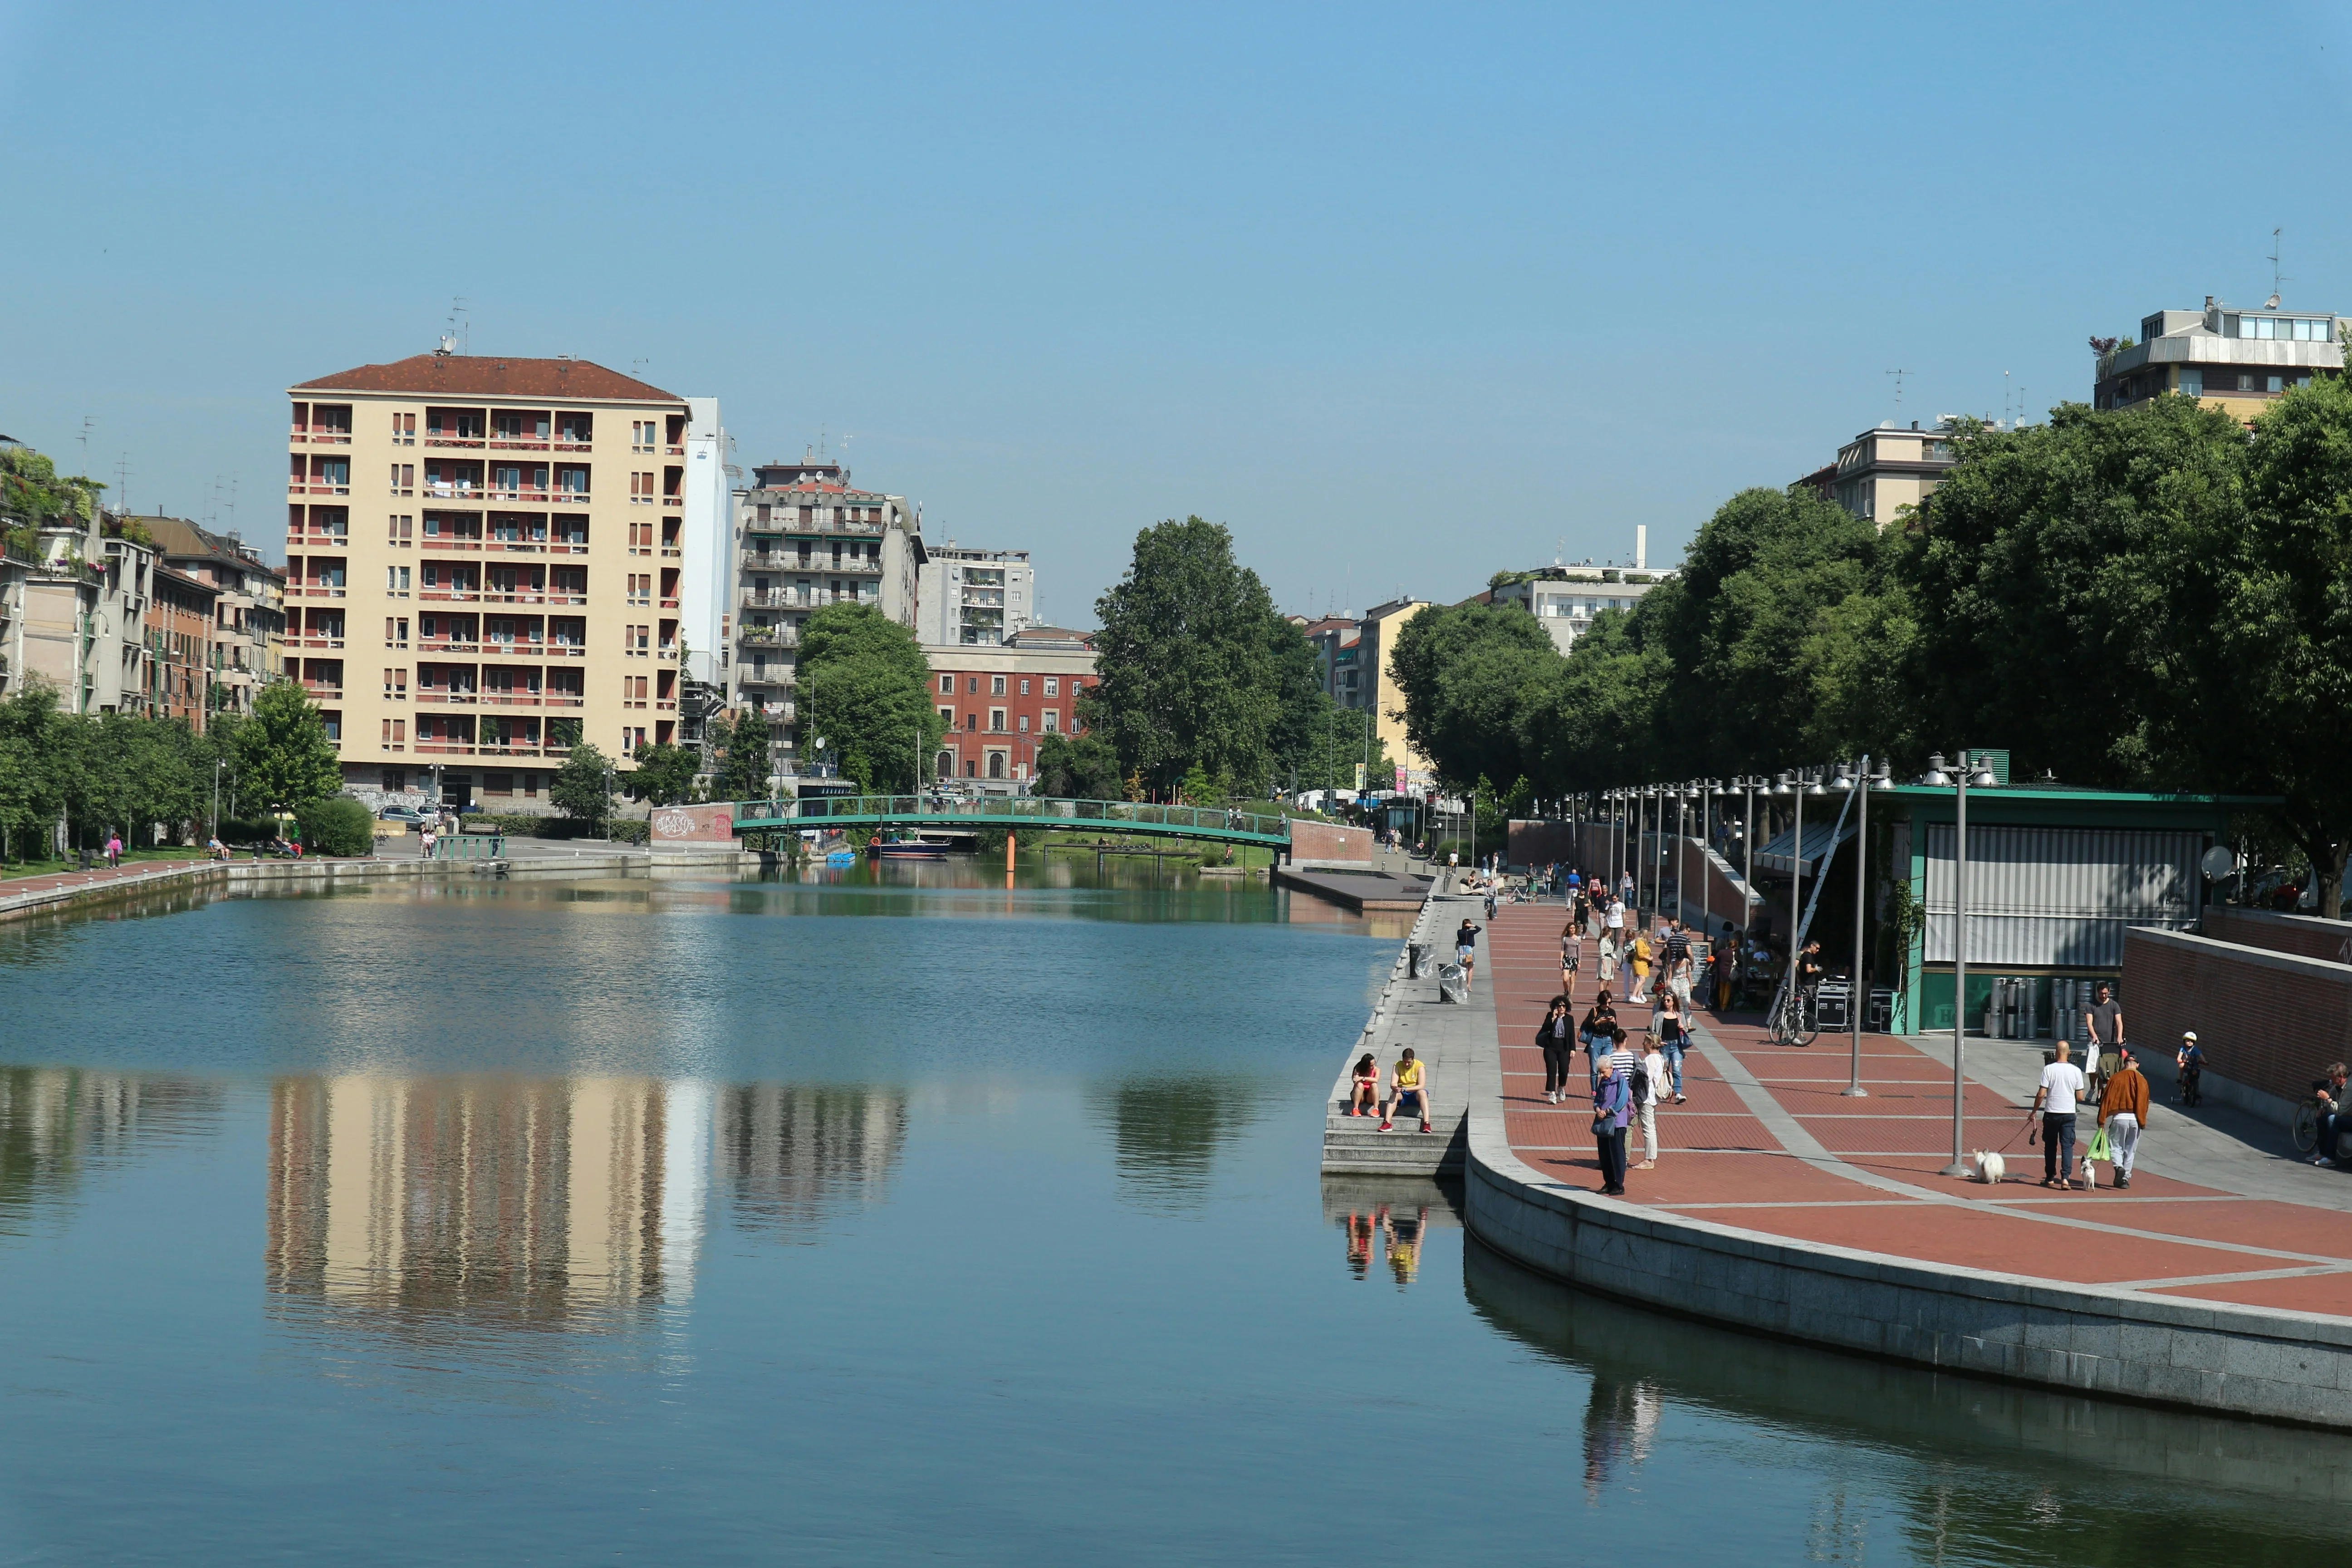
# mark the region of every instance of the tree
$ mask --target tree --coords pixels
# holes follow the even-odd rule
[[[799,664],[800,722],[803,734],[821,736],[839,759],[842,774],[856,780],[862,791],[918,789],[922,763],[937,750],[946,728],[930,699],[931,669],[911,631],[866,605],[837,604],[818,611],[803,624]]]
[[[668,743],[639,745],[633,756],[637,769],[627,780],[631,795],[656,805],[669,805],[690,802],[699,762],[698,753]]]
[[[1040,739],[1036,757],[1039,791],[1049,797],[1116,801],[1126,796],[1117,752],[1104,738],[1093,733],[1076,735],[1050,733]]]
[[[730,723],[721,723],[716,738],[724,753],[713,788],[716,798],[738,802],[768,798],[772,768],[768,724],[755,705],[746,705]]]
[[[341,796],[309,804],[299,815],[303,846],[308,854],[343,858],[368,856],[373,849],[373,824],[367,808],[355,799]]]
[[[237,734],[246,795],[272,810],[295,809],[338,794],[343,784],[337,749],[326,733],[323,721],[300,684],[283,679],[270,682],[257,695],[252,714]]]
[[[1269,623],[1278,618],[1262,582],[1234,560],[1229,530],[1194,516],[1140,531],[1128,573],[1096,604],[1102,628],[1096,639],[1098,684],[1080,701],[1082,718],[1150,787],[1166,791],[1194,766],[1255,794],[1273,771],[1272,736],[1282,708],[1281,679]]]
[[[1404,695],[1408,743],[1433,762],[1443,778],[1459,784],[1484,775],[1513,777],[1526,771],[1520,737],[1523,711],[1544,692],[1563,661],[1549,636],[1533,616],[1517,607],[1473,603],[1424,609],[1402,624],[1390,656],[1390,670]]]
[[[2294,392],[2257,417],[2243,448],[2242,489],[2219,460],[2190,466],[2168,489],[2169,529],[2152,552],[2175,611],[2158,625],[2137,626],[2140,659],[2172,700],[2151,703],[2147,738],[2154,769],[2168,782],[2283,796],[2276,816],[2305,853],[2315,875],[2318,913],[2334,920],[2341,911],[2347,848],[2352,848],[2352,784],[2342,769],[2343,738],[2352,731],[2352,384],[2324,376]]]
[[[2219,561],[2235,557],[2234,535],[2246,525],[2242,486],[2246,436],[2231,417],[2170,395],[2121,412],[2062,405],[2046,426],[2007,434],[1970,426],[1902,566],[1917,633],[1906,674],[1915,711],[1934,716],[1933,749],[1997,743],[2011,751],[2011,773],[2034,777],[2047,768],[2067,783],[2135,788],[2149,781],[2151,717],[2189,698],[2187,661],[2218,607],[2191,584],[2189,554],[2227,542]],[[2224,726],[2236,738],[2248,713]]]
[[[549,800],[565,818],[584,823],[600,823],[612,816],[613,801],[609,783],[610,763],[593,742],[583,742],[575,747],[549,788]]]
[[[13,445],[0,447],[0,535],[20,551],[30,554],[34,542],[33,531],[43,526],[87,524],[96,514],[98,498],[106,487],[87,478],[58,476],[53,460],[33,448]]]

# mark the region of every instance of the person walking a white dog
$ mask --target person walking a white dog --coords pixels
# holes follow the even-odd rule
[[[2147,1082],[2127,1047],[2119,1047],[2114,1053],[2112,1068],[2099,1101],[2098,1124],[2105,1131],[2112,1162],[2115,1186],[2120,1189],[2130,1187],[2137,1143],[2150,1114],[2150,1097]]]

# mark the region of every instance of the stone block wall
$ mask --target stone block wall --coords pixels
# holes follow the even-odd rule
[[[1373,835],[1370,829],[1293,818],[1291,825],[1291,858],[1294,863],[1369,867],[1373,864]]]

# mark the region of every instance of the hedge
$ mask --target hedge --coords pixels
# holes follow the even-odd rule
[[[640,845],[649,842],[649,823],[644,819],[614,818],[599,823],[560,816],[544,816],[524,814],[466,813],[460,820],[467,829],[496,831],[512,837],[528,837],[546,839],[602,838],[619,843]]]
[[[306,855],[345,858],[368,856],[373,849],[373,816],[358,800],[338,796],[305,807],[299,816],[301,837]]]

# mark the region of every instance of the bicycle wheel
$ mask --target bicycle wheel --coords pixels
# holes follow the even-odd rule
[[[2318,1133],[2316,1107],[2314,1101],[2306,1100],[2295,1106],[2291,1123],[2291,1131],[2297,1152],[2308,1154],[2316,1146]]]

